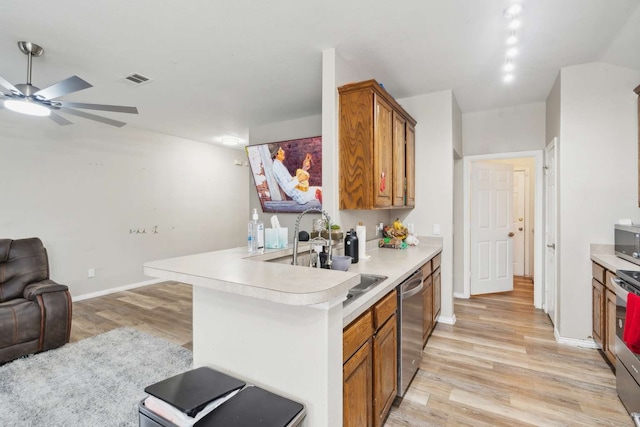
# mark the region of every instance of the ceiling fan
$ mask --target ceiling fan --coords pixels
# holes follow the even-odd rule
[[[72,76],[47,87],[43,89],[39,89],[31,84],[32,64],[32,58],[41,56],[45,51],[42,47],[31,42],[19,41],[18,46],[21,51],[28,56],[27,80],[26,84],[18,84],[14,86],[0,75],[0,87],[6,89],[9,93],[0,92],[0,101],[4,100],[0,105],[10,110],[24,114],[39,116],[47,116],[59,125],[69,125],[73,123],[59,114],[60,112],[118,127],[123,127],[126,123],[78,110],[79,109],[97,110],[133,114],[138,114],[137,107],[84,103],[70,102],[57,99],[64,96],[93,86],[89,83],[77,76]]]

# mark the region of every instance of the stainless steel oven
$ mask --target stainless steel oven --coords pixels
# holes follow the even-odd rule
[[[399,315],[398,320],[398,379],[397,396],[403,397],[419,367],[422,357],[422,350],[424,303],[422,292],[423,286],[423,277],[422,270],[418,270],[397,287]]]
[[[623,339],[623,335],[626,316],[627,299],[629,292],[640,296],[640,272],[636,271],[618,270],[616,278],[612,278],[612,283],[616,293],[616,329],[615,348],[617,360],[616,371],[616,386],[619,398],[638,426],[640,408],[640,354],[634,353],[626,344]]]

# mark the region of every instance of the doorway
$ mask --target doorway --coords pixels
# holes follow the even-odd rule
[[[543,229],[543,172],[543,150],[471,156],[463,157],[463,216],[464,220],[463,241],[463,293],[460,297],[469,298],[471,294],[472,257],[471,216],[471,177],[472,163],[489,161],[499,163],[506,163],[514,165],[514,170],[522,172],[524,178],[528,177],[532,181],[530,187],[531,197],[524,197],[524,210],[528,215],[514,217],[517,226],[516,230],[522,227],[523,253],[524,257],[522,264],[524,275],[532,278],[534,285],[534,298],[533,303],[536,308],[543,308],[543,243],[544,233],[534,231]],[[523,218],[521,227],[518,223],[521,217]],[[527,221],[527,217],[532,218],[534,221]],[[527,200],[531,201],[527,207]]]

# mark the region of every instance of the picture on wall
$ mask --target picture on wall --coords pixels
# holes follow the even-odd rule
[[[246,151],[260,202],[263,212],[286,213],[298,213],[310,208],[322,208],[322,140],[321,136],[247,146]]]

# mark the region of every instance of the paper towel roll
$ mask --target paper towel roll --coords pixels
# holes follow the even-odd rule
[[[358,249],[358,255],[359,259],[365,259],[366,245],[366,226],[362,225],[358,225],[357,227],[356,225],[356,233],[358,237],[359,246]]]

